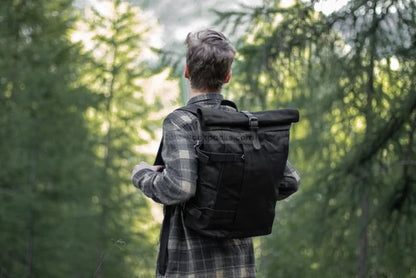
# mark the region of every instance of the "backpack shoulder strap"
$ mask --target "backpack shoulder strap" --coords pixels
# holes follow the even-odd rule
[[[160,142],[156,157],[154,162],[153,165],[164,165],[164,162],[162,156],[163,140],[163,136]]]
[[[238,113],[238,108],[236,104],[232,101],[225,99],[221,101],[216,108],[218,108],[222,105],[228,106],[234,108]]]
[[[172,216],[175,209],[175,205],[165,205],[164,208],[164,217],[161,230],[159,242],[159,255],[157,264],[158,266],[158,272],[162,275],[164,276],[167,268],[168,258],[168,245],[170,226],[170,220]]]

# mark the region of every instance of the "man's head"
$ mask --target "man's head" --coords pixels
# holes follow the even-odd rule
[[[189,33],[185,41],[186,47],[186,60],[185,77],[189,79],[191,84],[192,89],[204,92],[217,92],[221,90],[223,84],[228,82],[231,76],[231,66],[235,55],[235,51],[229,40],[221,33],[208,29],[193,33]]]

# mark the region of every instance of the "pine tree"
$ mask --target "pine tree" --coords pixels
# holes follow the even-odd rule
[[[98,107],[87,112],[91,130],[95,131],[96,146],[95,151],[99,158],[97,166],[100,170],[99,186],[95,197],[98,222],[95,227],[97,236],[96,247],[96,269],[93,277],[130,277],[138,275],[153,275],[155,268],[155,259],[157,243],[158,227],[151,218],[149,204],[143,195],[139,194],[130,181],[131,170],[136,163],[149,158],[135,150],[137,146],[148,143],[144,138],[154,138],[153,130],[160,120],[153,121],[148,118],[153,107],[144,101],[144,93],[139,85],[141,79],[149,76],[149,71],[143,64],[143,55],[149,27],[141,17],[142,13],[139,8],[122,1],[105,2],[105,10],[99,11],[93,8],[86,11],[84,25],[89,26],[88,33],[93,35],[91,41],[86,43],[90,60],[87,66],[88,70],[82,81],[99,97],[100,103]]]
[[[273,235],[264,239],[260,249],[261,257],[261,270],[265,277],[413,277],[415,269],[411,262],[416,259],[412,251],[415,247],[414,220],[415,176],[413,172],[416,148],[414,143],[416,98],[414,82],[415,64],[416,5],[411,1],[351,1],[343,9],[328,16],[314,10],[315,1],[297,2],[291,8],[281,8],[278,1],[265,1],[262,7],[239,12],[217,13],[227,27],[235,23],[250,26],[238,45],[239,58],[234,69],[234,93],[243,107],[273,108],[286,106],[301,108],[301,121],[293,128],[290,159],[303,176],[301,192],[279,206],[277,220]]]
[[[67,33],[76,19],[70,1],[65,0],[49,1],[3,1],[0,10],[0,126],[0,165],[0,277],[84,277],[92,274],[94,266],[88,256],[89,244],[92,238],[88,226],[91,221],[91,184],[95,180],[90,166],[94,164],[94,154],[91,150],[91,140],[84,116],[85,110],[96,102],[87,89],[77,85],[77,81],[80,76],[79,67],[82,61],[79,47],[70,42]]]

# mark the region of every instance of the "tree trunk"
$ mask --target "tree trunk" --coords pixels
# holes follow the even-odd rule
[[[108,124],[108,129],[107,133],[105,137],[105,147],[103,176],[105,182],[108,182],[110,178],[108,172],[111,167],[111,153],[112,131],[112,103],[114,92],[114,87],[116,80],[117,71],[116,62],[116,58],[119,50],[116,45],[113,50],[112,70],[112,74],[109,86],[108,93],[106,97],[106,120]],[[106,221],[107,207],[108,194],[106,185],[104,186],[100,193],[101,216],[99,231],[100,229],[100,241],[97,248],[97,268],[94,277],[101,278],[102,276],[102,270],[104,258],[104,254],[103,241],[107,240],[104,234]],[[111,182],[107,183],[111,185]]]
[[[360,229],[359,252],[357,266],[357,278],[367,278],[367,273],[368,253],[369,221],[370,207],[369,198],[372,173],[371,167],[371,163],[368,162],[362,165],[362,169],[364,169],[365,173],[363,173],[363,189],[362,193],[363,195],[360,204],[361,215],[360,218]],[[370,53],[370,59],[368,69],[368,77],[366,102],[365,118],[366,116],[366,137],[369,138],[373,128],[373,110],[372,105],[374,94],[374,71],[376,55],[376,39],[375,30],[377,29],[378,23],[377,14],[375,10],[376,6],[376,2],[372,6],[373,12],[373,18],[372,25],[369,31],[370,35],[369,40],[370,45],[369,49]]]
[[[360,224],[360,234],[359,251],[357,271],[357,278],[366,278],[367,276],[366,274],[368,246],[368,231],[369,209],[369,199],[368,188],[364,186],[363,198],[362,196],[360,207],[361,211]],[[366,185],[368,183],[363,183]]]
[[[37,162],[37,146],[33,146],[31,153],[31,168],[29,182],[29,193],[31,204],[30,202],[29,208],[28,215],[26,247],[26,264],[25,268],[26,270],[25,277],[28,278],[32,277],[33,253],[34,229],[35,223],[33,207],[33,202],[35,191],[36,182]]]

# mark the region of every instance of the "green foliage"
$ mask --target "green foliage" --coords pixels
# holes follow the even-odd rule
[[[92,236],[86,228],[80,229],[80,225],[88,225],[94,221],[89,213],[91,190],[87,185],[95,180],[88,169],[94,162],[88,135],[88,130],[83,114],[87,107],[96,104],[85,88],[72,86],[80,74],[77,67],[80,63],[79,47],[71,43],[66,36],[66,32],[75,19],[71,13],[72,9],[70,1],[36,1],[7,1],[2,4],[1,12],[0,67],[0,151],[1,155],[0,186],[0,247],[0,277],[67,277],[79,273],[91,273],[92,266],[88,251],[93,247],[90,243]]]
[[[96,163],[100,173],[96,198],[97,220],[98,218],[97,235],[101,240],[97,243],[97,262],[96,277],[114,277],[118,276],[131,277],[135,275],[153,275],[157,241],[153,234],[158,234],[158,226],[152,223],[148,202],[131,185],[130,177],[132,168],[138,161],[148,159],[135,150],[135,146],[149,142],[142,139],[146,136],[154,138],[153,129],[159,121],[148,120],[152,107],[145,102],[143,92],[137,81],[148,73],[141,61],[144,36],[147,34],[146,26],[138,17],[140,10],[120,1],[111,1],[110,15],[103,15],[93,9],[85,22],[93,36],[90,47],[93,51],[86,53],[89,58],[83,79],[83,83],[98,96],[99,102],[98,106],[88,110],[87,115],[96,144],[94,150],[99,159]]]
[[[328,16],[314,11],[314,1],[300,2],[289,8],[280,8],[279,1],[265,1],[263,7],[236,13],[217,13],[224,25],[245,24],[250,27],[238,44],[238,59],[233,71],[234,83],[228,94],[237,99],[245,109],[267,109],[287,106],[300,108],[301,121],[293,128],[290,161],[301,171],[302,185],[301,192],[280,206],[274,234],[261,240],[260,255],[261,275],[267,277],[415,277],[415,268],[411,262],[416,259],[412,251],[415,247],[415,173],[414,169],[415,153],[414,145],[416,97],[414,81],[415,77],[415,23],[416,7],[412,1],[351,1],[343,9]]]
[[[293,126],[290,159],[302,175],[301,191],[279,205],[273,235],[256,240],[260,277],[415,277],[415,188],[416,70],[416,7],[413,1],[373,1],[355,0],[328,16],[314,10],[316,1],[295,1],[294,6],[282,8],[279,1],[265,1],[261,7],[242,6],[239,11],[216,12],[223,30],[246,31],[236,44],[238,55],[233,70],[233,79],[223,92],[247,110],[295,107],[300,109],[301,121]],[[129,179],[132,167],[138,161],[151,159],[137,151],[136,146],[147,143],[144,138],[154,138],[153,130],[161,121],[149,120],[150,112],[161,104],[147,104],[139,82],[152,74],[143,64],[143,50],[149,25],[137,18],[141,11],[121,1],[112,1],[109,15],[92,10],[78,19],[69,0],[3,1],[0,10],[0,277],[150,277],[154,275],[158,228],[150,216],[149,202],[133,188]],[[160,52],[162,64],[172,63],[174,75],[182,75],[179,59],[183,54],[174,52]],[[68,39],[78,24],[87,28],[92,40],[83,46]]]
[[[140,131],[153,135],[154,122],[146,120],[150,109],[143,99],[143,94],[136,82],[138,76],[150,73],[141,67],[140,55],[142,30],[139,22],[135,21],[133,9],[120,2],[113,2],[116,7],[122,6],[125,11],[118,14],[111,22],[112,33],[104,32],[95,36],[96,47],[104,51],[99,58],[83,52],[80,44],[73,43],[69,40],[76,22],[80,22],[70,0],[34,1],[5,1],[0,8],[0,137],[0,277],[153,277],[157,241],[158,225],[151,219],[149,205],[131,184],[130,177],[132,167],[138,160],[147,158],[135,151],[135,146],[144,143],[136,128],[140,122]],[[94,24],[104,24],[107,20],[101,16]]]

